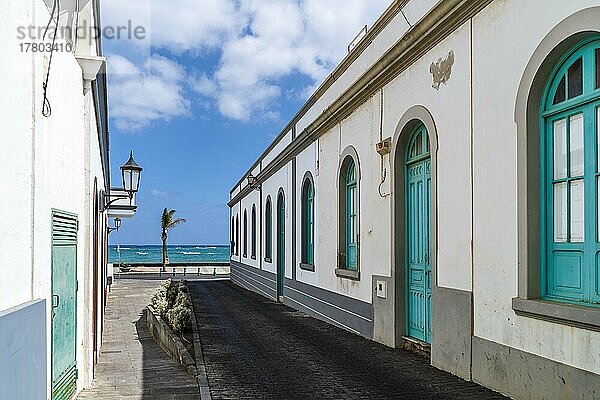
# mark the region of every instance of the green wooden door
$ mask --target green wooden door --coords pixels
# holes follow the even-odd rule
[[[283,193],[278,194],[277,209],[277,296],[279,301],[281,301],[284,294],[285,257],[285,202]]]
[[[406,203],[407,223],[407,241],[406,245],[407,253],[407,319],[408,335],[429,343],[431,339],[431,265],[429,257],[430,229],[430,199],[431,177],[431,165],[428,136],[425,127],[421,124],[413,132],[407,157],[406,169],[407,183]]]
[[[51,349],[52,353],[52,400],[68,399],[72,395],[76,388],[77,371],[76,366],[76,302],[77,280],[77,217],[71,214],[53,210],[52,221],[52,325]]]

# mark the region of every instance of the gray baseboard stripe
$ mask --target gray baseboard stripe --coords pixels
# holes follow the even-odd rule
[[[232,281],[240,286],[272,299],[276,299],[276,287],[275,274],[246,265],[232,260],[231,265],[230,276]]]
[[[432,298],[432,317],[431,362],[435,367],[452,373],[466,380],[471,380],[471,355],[472,347],[471,340],[473,323],[472,312],[472,292],[436,286]]]
[[[552,400],[575,399],[600,399],[600,380],[596,374],[513,348],[478,337],[473,337],[473,381],[516,399],[525,399],[529,400],[538,399]]]
[[[284,304],[339,327],[369,338],[373,338],[373,309],[372,304],[297,281],[286,278],[284,292]],[[232,261],[231,266],[231,281],[241,286],[271,299],[275,299],[276,293],[276,275],[256,268]]]

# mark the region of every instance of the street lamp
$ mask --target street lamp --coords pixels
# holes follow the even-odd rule
[[[112,227],[108,226],[107,228],[108,234],[109,234],[114,231],[118,231],[121,225],[121,218],[118,217],[114,219],[115,225],[116,226]]]
[[[132,152],[131,150],[129,159],[124,165],[120,167],[122,175],[123,187],[125,191],[129,193],[129,197],[132,198],[134,193],[138,192],[141,173],[143,169],[134,161]]]
[[[105,204],[104,210],[107,210],[114,201],[130,198],[130,202],[134,194],[138,192],[140,179],[143,168],[138,165],[133,158],[132,152],[130,152],[130,156],[128,161],[120,167],[122,178],[123,188],[120,190],[127,192],[127,196],[111,196],[109,193],[108,197],[112,199]]]
[[[250,173],[247,177],[248,185],[249,186],[253,189],[256,190],[258,190],[259,186],[258,178],[254,176]]]

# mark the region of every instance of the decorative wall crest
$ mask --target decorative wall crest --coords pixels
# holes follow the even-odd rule
[[[450,78],[455,58],[454,52],[452,49],[448,54],[448,55],[445,59],[439,58],[437,62],[432,63],[430,67],[430,73],[432,74],[433,80],[432,87],[438,91],[440,87],[443,83],[445,85]]]

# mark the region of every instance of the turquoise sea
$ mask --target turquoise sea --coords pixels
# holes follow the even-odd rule
[[[226,245],[168,245],[167,250],[170,263],[220,262],[229,262],[230,256],[230,247]],[[109,263],[162,263],[162,245],[109,245]]]

